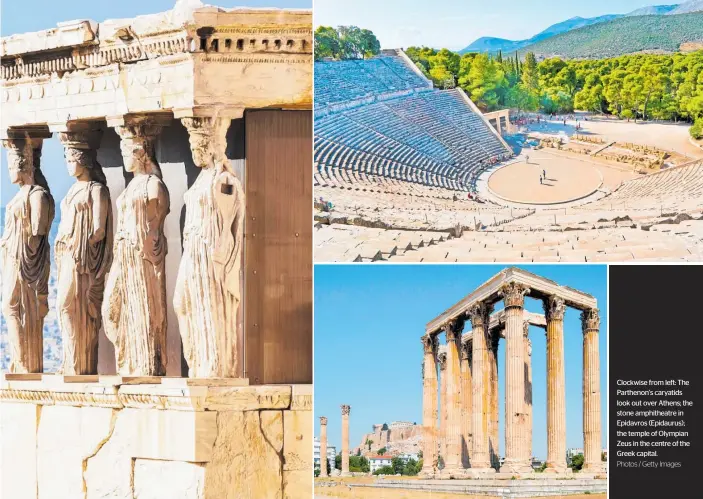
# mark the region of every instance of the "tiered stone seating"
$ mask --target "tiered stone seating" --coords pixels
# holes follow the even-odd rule
[[[353,60],[329,62],[317,61],[314,66],[315,86],[315,103],[316,107],[364,98],[369,96],[406,90],[426,88],[432,86],[411,69],[397,56],[382,56],[371,59],[365,60]]]
[[[703,221],[692,221],[691,227],[680,227],[686,231],[673,234],[622,227],[605,229],[559,232],[555,231],[515,232],[466,231],[462,236],[430,246],[408,250],[398,250],[387,258],[391,262],[583,262],[679,260],[684,261],[700,261],[703,256]]]
[[[407,231],[376,229],[346,225],[321,225],[316,229],[314,237],[316,257],[325,262],[355,262],[387,260],[398,253],[439,244],[451,238],[450,234],[445,232]]]
[[[660,213],[665,212],[687,213],[700,212],[703,208],[703,161],[698,160],[681,166],[668,169],[625,182],[609,196],[603,198],[598,202],[583,206],[583,210],[602,210],[606,208],[624,210],[631,212],[644,211]]]

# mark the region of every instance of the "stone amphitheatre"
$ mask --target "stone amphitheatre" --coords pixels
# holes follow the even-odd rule
[[[315,62],[314,186],[315,190],[315,261],[465,262],[508,261],[543,262],[650,261],[703,261],[703,148],[689,140],[686,125],[669,123],[634,123],[580,113],[568,117],[508,116],[508,110],[483,115],[461,89],[439,90],[433,87],[402,50],[385,50],[378,56],[364,60]]]

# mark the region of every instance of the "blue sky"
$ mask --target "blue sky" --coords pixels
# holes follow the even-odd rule
[[[439,1],[413,0],[387,0],[380,2],[376,0],[315,0],[314,25],[356,25],[373,31],[381,43],[382,48],[403,48],[414,45],[424,45],[437,48],[461,49],[479,37],[488,36],[518,40],[528,38],[553,24],[577,16],[586,18],[609,14],[625,14],[643,6],[667,3],[642,0],[591,0],[587,2],[540,0],[503,0],[497,3],[486,0],[443,0]]]
[[[341,404],[351,404],[350,427],[350,448],[359,445],[363,434],[371,431],[372,425],[396,420],[422,423],[422,348],[420,340],[425,324],[505,267],[490,265],[315,265],[315,320],[315,374],[315,435],[319,436],[319,416],[328,416],[328,441],[339,450],[341,441]],[[603,445],[606,445],[607,268],[600,265],[559,265],[528,265],[521,268],[596,296],[601,313],[600,345]],[[569,308],[564,319],[567,423],[567,447],[582,447],[582,336],[579,311]],[[529,335],[533,345],[533,455],[546,458],[546,341],[543,329],[531,327]],[[501,448],[503,454],[505,354],[503,341],[499,346],[499,384]],[[527,310],[543,313],[541,302],[528,298],[526,305]]]
[[[1,0],[2,16],[0,16],[0,28],[2,36],[48,29],[56,27],[57,23],[77,19],[91,19],[98,22],[113,18],[127,18],[170,10],[175,4],[177,0],[120,0],[116,1],[92,0],[72,0],[68,1],[46,0]],[[67,174],[63,154],[63,149],[56,136],[44,142],[42,160],[43,170],[58,206],[74,180]],[[253,7],[311,8],[313,0],[215,0],[202,2],[228,8],[244,5]],[[0,162],[0,206],[4,207],[17,191],[17,187],[9,182],[6,160],[6,154],[3,149]]]

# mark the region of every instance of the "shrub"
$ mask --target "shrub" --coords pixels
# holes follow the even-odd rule
[[[703,118],[697,118],[694,123],[689,130],[691,137],[697,140],[703,138]]]

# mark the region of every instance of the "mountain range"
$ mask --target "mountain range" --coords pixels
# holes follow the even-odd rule
[[[528,39],[516,41],[493,37],[482,37],[476,40],[466,47],[459,51],[459,53],[474,52],[485,52],[496,53],[500,51],[507,53],[522,49],[560,34],[595,24],[606,23],[625,17],[644,16],[664,16],[703,11],[703,0],[690,0],[680,4],[649,6],[637,9],[627,14],[611,14],[590,18],[575,17],[550,26],[544,30]]]

